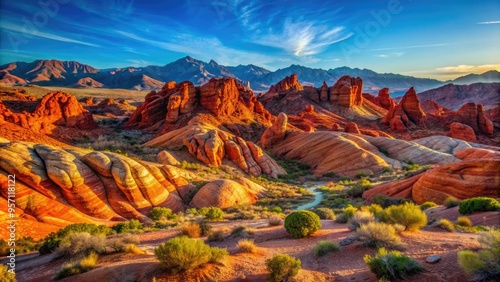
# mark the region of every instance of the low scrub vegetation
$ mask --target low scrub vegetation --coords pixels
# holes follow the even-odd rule
[[[451,232],[455,232],[455,228],[454,223],[447,219],[441,219],[437,224],[438,227],[447,231]]]
[[[397,234],[396,230],[392,225],[384,223],[378,222],[371,222],[361,225],[356,231],[358,238],[363,242],[365,246],[377,248],[384,247],[392,248],[398,246],[400,243],[400,239]]]
[[[462,201],[459,205],[459,213],[463,215],[466,215],[471,214],[476,212],[489,211],[499,211],[500,209],[500,204],[496,199],[487,197],[474,197],[476,198],[472,198]]]
[[[238,241],[237,246],[238,251],[242,253],[256,253],[257,251],[257,247],[254,242],[253,240],[247,239],[242,239]]]
[[[101,254],[106,252],[107,240],[105,236],[101,234],[92,235],[88,233],[82,233],[74,233],[68,236],[66,240],[62,241],[60,245],[57,250],[60,255],[68,257],[78,257],[87,256],[92,253]]]
[[[270,272],[269,281],[274,282],[288,281],[291,278],[298,274],[298,272],[301,268],[301,261],[286,254],[277,254],[273,258],[266,260],[266,267]]]
[[[143,231],[143,227],[142,223],[135,219],[131,219],[130,221],[118,223],[118,224],[111,228],[119,234],[124,233],[142,233]]]
[[[160,207],[155,207],[149,212],[148,217],[156,221],[170,219],[172,216],[172,211],[170,208]]]
[[[31,252],[37,250],[37,243],[33,238],[29,237],[23,237],[19,239],[16,239],[15,244],[15,253],[17,254],[21,254]],[[10,254],[11,245],[10,247],[8,244],[8,242],[3,239],[0,239],[0,256],[6,256]]]
[[[427,222],[427,217],[425,213],[419,207],[412,203],[406,203],[396,206],[391,206],[385,209],[382,217],[383,221],[394,224],[399,224],[405,227],[405,231],[417,231],[422,227],[426,226]]]
[[[75,275],[83,273],[93,269],[97,262],[99,256],[95,253],[90,253],[90,254],[79,260],[65,263],[57,273],[54,279],[58,280],[66,277]]]
[[[321,224],[319,216],[312,212],[304,210],[300,210],[292,213],[288,215],[285,219],[285,223],[284,223],[286,231],[294,238],[301,238],[310,236],[321,228]]]
[[[466,216],[461,216],[457,218],[456,223],[458,226],[467,227],[472,227],[473,225],[470,219]]]
[[[459,205],[461,201],[456,198],[452,196],[447,197],[443,203],[443,204],[445,207],[450,208],[455,207]]]
[[[8,266],[3,264],[0,264],[0,278],[1,276],[3,280],[0,280],[0,281],[5,282],[17,282],[16,277],[14,273],[8,272]]]
[[[218,262],[224,259],[228,254],[227,250],[215,247],[211,247],[207,244],[200,240],[189,238],[185,235],[180,237],[176,237],[169,240],[155,249],[155,255],[160,262],[161,266],[174,273],[194,269],[210,262]]]
[[[97,235],[101,234],[104,235],[108,235],[112,233],[112,230],[108,227],[104,225],[89,224],[85,223],[81,223],[79,224],[75,224],[69,225],[62,229],[54,233],[50,233],[43,241],[42,245],[40,246],[39,251],[41,254],[45,254],[53,252],[57,248],[58,248],[62,241],[68,238],[71,234],[80,233],[87,233],[91,235]]]
[[[407,256],[402,255],[399,251],[388,251],[384,248],[380,248],[375,257],[368,255],[365,256],[364,259],[371,271],[373,273],[380,279],[386,280],[399,279],[404,279],[412,275],[417,274],[424,271],[424,268],[419,265],[416,261]]]
[[[459,264],[467,274],[471,276],[474,281],[500,281],[500,230],[497,229],[482,233],[479,239],[479,241],[483,247],[483,249],[477,252],[467,251],[462,251],[458,253],[458,260]]]
[[[193,222],[189,222],[183,226],[181,230],[181,234],[184,235],[188,236],[190,238],[197,238],[201,237],[201,234],[202,232],[200,224]]]
[[[320,219],[329,220],[335,220],[336,218],[335,214],[332,209],[328,208],[318,208],[313,210],[313,212],[317,214],[320,218]]]
[[[283,224],[283,220],[281,216],[275,215],[271,215],[268,219],[269,225],[272,226],[276,226],[281,225]]]
[[[438,206],[437,205],[437,204],[433,202],[424,202],[424,203],[420,205],[420,209],[423,211],[432,207]]]
[[[336,252],[340,251],[340,247],[338,243],[333,242],[329,241],[319,241],[321,242],[317,243],[313,250],[313,253],[315,257],[321,257],[326,255],[332,252]]]
[[[198,214],[202,215],[204,216],[206,220],[214,221],[223,220],[224,218],[224,213],[221,208],[215,207],[205,207],[198,210]]]
[[[360,225],[375,221],[375,217],[371,212],[365,211],[358,211],[354,213],[353,217],[349,220],[348,224],[348,228],[351,230],[355,230],[360,227]]]

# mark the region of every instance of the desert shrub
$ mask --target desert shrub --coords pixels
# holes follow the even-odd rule
[[[465,227],[469,227],[473,226],[473,225],[470,219],[466,216],[459,216],[456,221],[457,225]]]
[[[246,238],[244,237],[249,237],[253,234],[253,230],[252,230],[245,226],[239,226],[234,228],[233,228],[230,234],[232,236]]]
[[[273,282],[277,282],[286,281],[290,278],[295,276],[301,268],[301,261],[286,254],[276,254],[273,258],[266,260],[266,267],[270,272],[269,281]]]
[[[107,239],[107,247],[109,247],[113,249],[118,252],[125,252],[126,246],[132,244],[139,244],[140,242],[137,236],[135,235],[129,234],[125,234],[118,237]]]
[[[219,241],[224,241],[224,239],[225,239],[222,231],[220,230],[214,230],[216,231],[211,231],[208,235],[208,241],[216,241],[221,242]]]
[[[92,253],[78,261],[64,263],[61,268],[57,273],[55,277],[56,280],[86,272],[94,268],[96,264],[98,259],[98,255],[96,253]]]
[[[208,224],[208,222],[204,220],[201,220],[197,222],[200,227],[201,231],[201,236],[208,236],[212,228],[212,226]]]
[[[276,226],[281,225],[283,224],[283,220],[280,216],[276,215],[271,215],[268,219],[269,225],[272,226]]]
[[[420,209],[423,211],[429,208],[437,206],[437,204],[433,202],[431,202],[427,201],[429,202],[424,202],[424,203],[420,205]]]
[[[459,213],[463,215],[466,215],[471,214],[475,212],[486,211],[495,211],[500,210],[500,204],[496,199],[487,197],[474,197],[476,198],[472,198],[462,201],[459,205]]]
[[[414,260],[407,256],[402,255],[399,251],[388,251],[384,248],[380,248],[375,257],[368,255],[365,256],[364,259],[371,271],[373,273],[380,279],[404,279],[409,276],[420,273],[425,269],[421,266]]]
[[[173,238],[162,244],[155,249],[155,255],[165,269],[169,270],[172,272],[178,272],[193,269],[208,263],[222,260],[227,254],[227,250],[209,246],[209,245],[200,240],[189,238],[185,236]]]
[[[447,219],[441,219],[437,224],[438,227],[442,229],[446,230],[450,232],[455,232],[455,228],[454,223]]]
[[[91,235],[88,233],[75,233],[70,235],[66,240],[63,240],[57,250],[61,255],[71,257],[76,257],[87,256],[93,253],[101,254],[106,252],[107,241],[105,236],[101,234],[97,235]]]
[[[219,220],[223,220],[224,218],[224,213],[221,208],[215,207],[205,207],[198,210],[198,213],[204,216],[206,220],[212,220],[214,221]]]
[[[349,221],[349,217],[348,214],[347,214],[343,212],[344,213],[341,213],[337,215],[336,216],[335,222],[338,223],[346,223]]]
[[[31,237],[23,237],[15,240],[15,253],[18,254],[27,253],[33,251],[37,249],[37,244],[33,238]],[[0,239],[0,256],[6,256],[11,253],[10,252],[11,246],[8,245],[8,242],[3,239]]]
[[[356,231],[358,238],[363,242],[365,246],[370,247],[387,247],[391,248],[396,246],[400,244],[400,239],[395,229],[392,225],[384,223],[376,222],[371,222],[361,225]]]
[[[427,216],[419,207],[412,203],[406,203],[401,205],[395,206],[391,206],[385,209],[382,220],[386,222],[396,224],[400,224],[404,226],[405,230],[412,231],[416,231],[427,224]]]
[[[137,245],[133,244],[126,244],[124,247],[124,248],[123,252],[127,253],[140,254],[145,254],[145,251],[142,250],[137,247]]]
[[[142,232],[143,226],[141,222],[136,219],[131,219],[130,221],[124,222],[119,223],[111,228],[119,234],[124,233],[138,233]]]
[[[466,251],[460,251],[458,254],[458,261],[463,270],[476,281],[483,281],[487,280],[496,281],[500,281],[500,230],[497,229],[482,233],[479,238],[479,242],[483,245],[483,249],[478,252]]]
[[[335,220],[336,217],[332,209],[328,208],[317,208],[312,211],[317,214],[320,218],[321,219],[331,220]]]
[[[348,228],[351,230],[356,230],[359,226],[363,224],[367,224],[369,222],[375,221],[375,217],[372,213],[365,211],[358,211],[354,213],[353,217],[349,220],[348,225],[349,223]]]
[[[338,243],[333,242],[329,241],[319,241],[321,242],[317,243],[313,250],[313,253],[315,257],[320,257],[332,252],[336,252],[340,251],[340,247]]]
[[[357,183],[348,190],[347,189],[347,194],[352,197],[361,197],[364,191],[365,191],[371,188],[372,184],[371,183],[368,179],[364,178]]]
[[[96,235],[100,234],[105,235],[109,235],[113,232],[110,228],[104,225],[100,225],[84,223],[77,224],[73,224],[69,225],[62,229],[56,232],[51,233],[46,237],[44,239],[42,244],[39,249],[40,254],[45,254],[53,252],[57,248],[58,248],[61,242],[69,237],[69,235],[76,233],[88,233],[92,235]]]
[[[0,281],[5,282],[17,282],[16,277],[14,273],[8,272],[8,266],[3,264],[0,264],[0,278],[1,276],[3,280],[0,280]]]
[[[238,251],[244,253],[256,253],[257,251],[257,247],[254,242],[253,240],[246,239],[242,239],[238,241],[237,246]]]
[[[295,238],[301,238],[309,236],[321,228],[321,224],[319,216],[312,212],[304,210],[293,212],[286,217],[284,224],[285,228],[290,235]]]
[[[377,204],[384,208],[386,208],[393,205],[398,205],[403,204],[407,202],[409,202],[409,200],[404,198],[394,198],[378,194],[373,198],[372,203]]]
[[[183,226],[183,227],[181,230],[181,234],[184,235],[188,236],[190,238],[197,238],[201,237],[201,228],[199,224],[194,222],[190,222]]]
[[[270,212],[279,213],[283,213],[283,212],[282,208],[278,206],[274,206],[274,207],[270,209]]]
[[[455,207],[459,205],[461,201],[456,198],[452,196],[448,196],[444,201],[443,204],[445,207],[450,208]]]
[[[170,208],[160,207],[155,207],[149,212],[148,217],[155,221],[167,219],[172,216],[172,211]]]
[[[354,214],[358,209],[355,207],[349,204],[346,208],[344,208],[343,212],[347,215],[348,219],[352,218]]]
[[[373,214],[376,218],[380,219],[382,216],[384,210],[380,205],[376,204],[372,204],[370,205],[361,207],[360,210],[363,211],[367,211]]]

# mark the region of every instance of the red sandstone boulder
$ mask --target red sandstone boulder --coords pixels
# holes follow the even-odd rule
[[[320,101],[328,101],[329,99],[329,95],[328,91],[329,91],[328,87],[325,81],[324,81],[322,86],[321,87],[319,91],[320,91],[320,97],[319,95]]]
[[[358,126],[355,122],[350,122],[346,124],[345,128],[345,132],[349,133],[360,134],[361,134],[360,130]]]
[[[357,78],[351,77],[347,75],[342,77],[331,87],[329,92],[330,96],[330,100],[332,103],[340,105],[346,107],[351,107],[355,105],[362,105],[363,101],[362,90],[362,79],[358,77]]]
[[[450,136],[453,138],[459,139],[467,141],[476,142],[477,140],[476,136],[473,129],[470,126],[456,122],[455,122],[450,125]]]
[[[395,107],[395,103],[393,99],[390,97],[388,88],[384,88],[380,90],[377,97],[376,98],[378,103],[381,107],[385,109],[390,110]]]
[[[484,112],[483,106],[481,104],[477,105],[471,102],[462,106],[456,113],[456,119],[460,122],[468,125],[478,134],[482,133],[491,136],[494,130],[493,123],[486,116]]]
[[[271,127],[267,128],[266,130],[263,134],[261,138],[261,145],[265,148],[272,146],[273,144],[281,142],[284,139],[287,127],[287,121],[288,119],[286,114],[282,113],[280,113]]]
[[[412,86],[405,94],[402,99],[397,106],[387,112],[387,113],[381,121],[382,124],[389,125],[392,130],[400,132],[404,132],[407,131],[407,127],[410,126],[410,122],[417,125],[421,125],[423,122],[426,115],[421,108],[418,98],[415,91]]]

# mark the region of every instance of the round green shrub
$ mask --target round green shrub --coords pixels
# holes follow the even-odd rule
[[[172,211],[170,208],[160,207],[155,207],[149,212],[148,217],[151,218],[153,220],[157,221],[163,219],[167,219],[172,215]]]
[[[210,220],[223,220],[224,218],[224,213],[221,208],[215,207],[203,207],[205,208],[201,208],[198,212],[200,212],[198,213],[204,215],[205,219]]]
[[[466,215],[471,214],[475,212],[486,211],[495,211],[500,210],[500,204],[496,199],[488,197],[474,197],[476,198],[472,198],[465,200],[459,204],[459,213],[463,215]]]
[[[301,261],[286,254],[277,254],[273,258],[266,260],[266,265],[267,269],[271,272],[269,281],[274,282],[288,281],[288,279],[296,275],[301,268]]]
[[[425,213],[420,209],[420,207],[412,203],[407,202],[401,205],[395,206],[391,206],[385,209],[383,216],[383,221],[394,224],[399,224],[405,227],[405,230],[412,231],[417,231],[422,227],[426,226],[427,222],[427,217]]]
[[[403,255],[397,251],[388,251],[384,248],[380,248],[378,252],[374,258],[369,255],[365,255],[364,259],[371,271],[373,273],[380,279],[385,279],[381,281],[396,279],[404,279],[412,275],[417,274],[424,271],[424,268],[421,266],[414,260],[407,256]]]
[[[423,211],[429,208],[437,206],[437,204],[433,202],[427,201],[429,202],[424,202],[424,203],[420,205],[420,209]]]
[[[320,229],[321,227],[320,217],[314,213],[310,211],[304,210],[293,212],[286,217],[284,225],[286,230],[292,237],[297,238],[301,238],[309,236]]]
[[[335,220],[336,217],[332,209],[328,208],[318,208],[313,210],[313,212],[317,214],[320,218],[320,219],[331,220]]]

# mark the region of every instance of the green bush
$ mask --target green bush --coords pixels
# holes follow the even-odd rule
[[[218,241],[216,242],[224,241],[224,235],[222,231],[220,230],[214,230],[216,231],[211,231],[208,235],[208,241]]]
[[[204,216],[206,220],[211,220],[215,221],[218,220],[223,220],[224,218],[224,213],[221,208],[215,207],[204,207],[200,209],[199,208],[198,213]]]
[[[254,242],[253,240],[247,239],[242,239],[238,241],[237,246],[238,251],[244,253],[256,253],[257,251],[257,247]]]
[[[320,219],[335,220],[336,217],[332,209],[328,208],[318,208],[313,210],[313,212],[317,214],[320,218]]]
[[[317,231],[321,228],[321,224],[319,216],[312,212],[304,210],[293,212],[286,217],[284,224],[285,228],[290,235],[295,238],[300,238],[307,237]]]
[[[459,205],[461,201],[456,198],[452,196],[448,196],[443,203],[444,206],[448,208],[450,208],[455,207]]]
[[[161,220],[168,219],[170,218],[172,214],[172,210],[170,208],[160,207],[155,207],[149,212],[148,217],[151,218],[153,220],[157,221]]]
[[[107,240],[105,236],[101,234],[92,235],[88,233],[74,233],[69,235],[67,239],[61,241],[60,245],[57,250],[61,255],[69,257],[78,257],[87,256],[93,253],[101,254],[106,252]]]
[[[365,178],[366,179],[363,179],[357,183],[348,190],[347,191],[347,195],[351,196],[352,197],[361,197],[363,193],[364,192],[369,189],[370,189],[372,185],[370,181],[369,180]]]
[[[155,255],[160,262],[161,266],[174,273],[193,269],[211,262],[221,261],[228,254],[226,249],[223,249],[212,247],[200,240],[189,238],[185,236],[176,237],[169,240],[155,249]]]
[[[417,274],[424,271],[424,268],[419,265],[416,261],[407,256],[402,255],[399,251],[387,251],[384,247],[378,250],[376,257],[371,257],[370,255],[366,255],[364,259],[371,271],[373,273],[380,279],[404,279],[412,275]]]
[[[427,201],[429,202],[424,202],[424,203],[420,205],[420,209],[423,211],[429,208],[437,206],[437,204],[433,202],[431,202]]]
[[[465,227],[472,227],[473,225],[470,219],[466,216],[462,216],[458,217],[456,222],[457,224],[457,225]]]
[[[500,230],[491,230],[491,231],[482,233],[478,241],[483,245],[483,249],[478,252],[464,251],[460,251],[458,254],[458,260],[459,264],[467,274],[471,276],[476,281],[500,281]]]
[[[142,231],[143,227],[142,223],[141,223],[136,219],[131,219],[130,221],[126,222],[121,222],[111,228],[119,234],[124,233],[138,233]]]
[[[333,242],[329,241],[319,241],[321,242],[317,243],[313,250],[314,256],[316,257],[320,257],[332,252],[336,252],[340,251],[340,247],[338,243]]]
[[[361,207],[360,211],[367,211],[371,213],[378,219],[380,219],[382,216],[384,210],[380,205],[376,204],[372,204],[370,205]]]
[[[403,204],[410,201],[409,199],[401,198],[394,198],[378,194],[373,198],[372,203],[377,204],[384,208],[386,208],[393,205],[398,205]]]
[[[270,273],[269,281],[273,282],[277,282],[286,281],[290,278],[295,276],[301,268],[301,261],[286,254],[276,254],[273,258],[266,260],[266,266]]]
[[[2,277],[0,281],[5,282],[17,282],[15,274],[8,272],[8,266],[3,264],[0,264],[0,277]]]
[[[105,235],[109,235],[113,232],[110,228],[104,225],[100,225],[84,223],[75,224],[69,225],[62,229],[54,233],[50,233],[47,237],[44,238],[43,243],[39,249],[40,254],[45,254],[53,252],[60,244],[63,240],[68,238],[70,234],[79,233],[88,233],[92,235],[96,235],[100,234]]]
[[[348,224],[349,222],[348,228],[351,230],[356,230],[360,225],[375,221],[375,216],[371,213],[367,211],[357,211],[349,221]]]
[[[392,225],[384,223],[376,222],[371,222],[361,225],[356,231],[358,238],[363,242],[365,246],[370,247],[387,247],[391,248],[396,246],[400,244],[400,239],[395,229]]]
[[[447,219],[441,219],[437,224],[437,226],[441,228],[450,232],[455,232],[455,228],[454,223]]]
[[[55,279],[58,280],[66,277],[75,275],[83,273],[88,271],[94,268],[98,259],[98,255],[96,253],[92,253],[80,260],[75,262],[68,262],[62,265],[61,269],[56,273]]]
[[[391,206],[385,209],[383,216],[383,221],[395,224],[399,224],[405,227],[405,230],[412,231],[416,231],[427,224],[427,216],[419,207],[412,203],[406,203],[396,206]]]
[[[32,237],[23,237],[19,239],[16,239],[15,246],[15,252],[16,254],[20,254],[27,253],[32,251],[37,250],[37,244]],[[10,252],[11,246],[8,245],[8,242],[3,239],[0,239],[0,256],[6,256],[11,253]]]
[[[459,213],[463,215],[466,215],[482,211],[496,211],[500,210],[500,204],[496,199],[487,197],[474,197],[476,198],[472,198],[462,201],[459,205]]]

